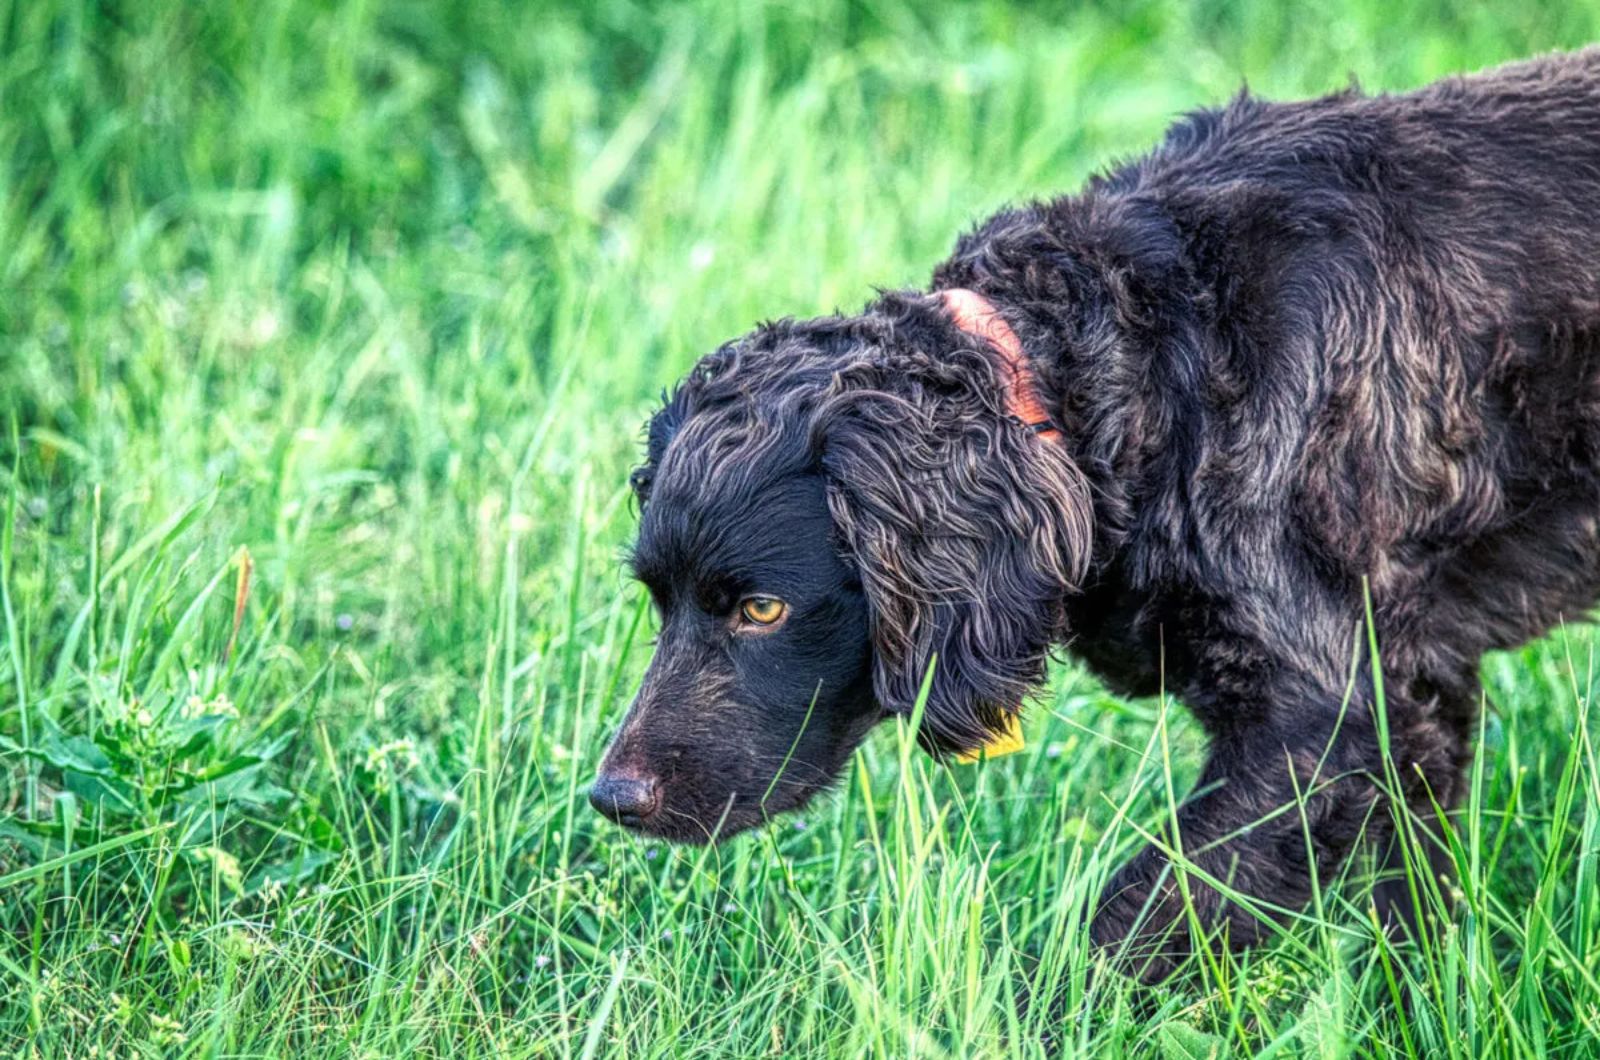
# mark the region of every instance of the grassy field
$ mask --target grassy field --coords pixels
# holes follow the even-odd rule
[[[646,662],[649,616],[617,562],[634,520],[624,483],[652,397],[703,352],[762,317],[857,307],[876,285],[921,285],[960,229],[1008,200],[1074,188],[1090,172],[1149,144],[1177,112],[1250,88],[1285,97],[1361,83],[1384,90],[1600,37],[1593,5],[1313,4],[949,5],[870,0],[653,7],[615,0],[575,7],[287,2],[255,5],[0,0],[0,950],[0,1051],[18,1056],[1038,1056],[1545,1057],[1600,1055],[1600,763],[1588,725],[1597,639],[1582,625],[1486,665],[1486,736],[1456,848],[1455,911],[1425,949],[1378,941],[1359,882],[1335,888],[1275,946],[1239,961],[1207,962],[1153,995],[1095,974],[1080,918],[1088,897],[1194,774],[1200,743],[1179,708],[1113,699],[1068,665],[1028,723],[1028,752],[968,770],[932,766],[890,725],[857,756],[839,795],[713,851],[631,840],[590,813],[581,794]]]

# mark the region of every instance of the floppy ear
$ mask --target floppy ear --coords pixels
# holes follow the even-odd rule
[[[1035,435],[1007,415],[995,366],[974,350],[930,358],[914,351],[888,350],[874,364],[841,372],[817,428],[832,517],[857,567],[870,606],[875,656],[874,687],[881,706],[897,713],[911,713],[930,661],[937,665],[918,740],[936,754],[974,750],[1000,731],[1028,693],[1042,681],[1051,646],[1064,634],[1064,598],[1075,590],[1087,563],[1092,523],[1089,494],[1083,475],[1060,445]]]

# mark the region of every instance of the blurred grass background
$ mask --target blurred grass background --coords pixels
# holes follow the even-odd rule
[[[1487,664],[1488,734],[1459,848],[1458,911],[1427,951],[1375,941],[1358,885],[1332,895],[1275,948],[1193,972],[1152,998],[1091,970],[1078,915],[1106,873],[1159,815],[1166,775],[1192,776],[1199,740],[1167,703],[1119,703],[1069,666],[1028,725],[1029,751],[974,771],[931,768],[891,726],[860,754],[839,796],[713,852],[634,841],[592,818],[580,794],[647,658],[643,601],[616,563],[633,521],[624,483],[652,397],[700,354],[761,318],[856,308],[876,286],[921,285],[962,228],[1011,200],[1060,192],[1153,142],[1173,116],[1240,90],[1287,98],[1360,84],[1385,91],[1600,37],[1600,8],[1577,4],[1171,2],[924,5],[877,0],[734,4],[114,3],[0,0],[0,895],[0,1041],[19,1056],[991,1055],[1588,1056],[1600,1031],[1600,778],[1587,728],[1593,639],[1585,626]]]

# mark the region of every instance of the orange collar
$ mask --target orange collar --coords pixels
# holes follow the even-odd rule
[[[1061,433],[1053,424],[1036,390],[1032,368],[1014,331],[989,301],[970,289],[952,288],[937,292],[956,327],[982,340],[996,352],[1001,369],[1008,413],[1041,437],[1054,441],[1062,439]]]

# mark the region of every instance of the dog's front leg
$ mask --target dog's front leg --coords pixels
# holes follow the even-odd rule
[[[1366,710],[1353,707],[1343,715],[1333,708],[1316,720],[1303,716],[1279,724],[1263,723],[1216,739],[1199,783],[1158,837],[1115,874],[1103,893],[1091,927],[1092,941],[1126,971],[1152,984],[1165,978],[1191,951],[1191,927],[1196,927],[1229,948],[1245,948],[1263,937],[1278,914],[1303,908],[1311,897],[1313,873],[1328,881],[1362,835],[1387,835],[1388,813],[1374,809],[1378,793],[1374,777],[1381,774],[1379,743]]]

